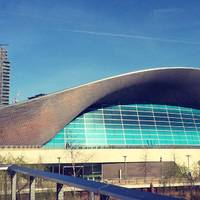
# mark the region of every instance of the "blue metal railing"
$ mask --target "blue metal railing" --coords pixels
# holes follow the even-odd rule
[[[37,177],[52,181],[56,183],[57,183],[57,190],[56,199],[62,199],[65,197],[58,194],[61,192],[63,184],[64,185],[68,185],[89,191],[91,194],[90,196],[92,200],[94,199],[94,193],[111,197],[123,200],[176,200],[177,198],[155,194],[134,189],[130,189],[114,185],[107,184],[105,183],[97,182],[76,177],[68,176],[55,173],[47,172],[43,171],[15,165],[10,165],[12,166],[8,166],[8,171],[11,175],[12,191],[12,200],[16,200],[16,174],[19,173],[26,175],[31,178],[30,179],[29,185],[30,183],[30,192],[29,199],[34,200],[35,198],[35,181],[34,181]]]

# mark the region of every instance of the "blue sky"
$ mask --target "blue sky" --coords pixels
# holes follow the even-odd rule
[[[50,0],[46,1],[36,0],[35,1],[29,0],[0,0],[0,43],[8,43],[9,58],[11,62],[11,101],[18,94],[18,99],[22,100],[30,96],[40,93],[49,93],[103,78],[132,71],[155,67],[176,66],[187,66],[198,67],[200,54],[200,0],[195,0],[191,1],[185,0],[147,0]]]

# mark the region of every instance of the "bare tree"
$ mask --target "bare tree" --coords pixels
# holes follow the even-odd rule
[[[74,138],[72,139],[71,135],[68,135],[68,140],[67,138],[68,143],[66,143],[66,146],[65,144],[67,150],[69,150],[70,154],[70,161],[72,168],[72,176],[76,177],[80,172],[81,168],[80,167],[77,171],[76,168],[77,161],[79,163],[84,163],[89,161],[93,156],[94,155],[90,155],[86,156],[81,153],[80,149],[81,149],[80,145],[77,145],[77,141],[76,138]],[[72,198],[75,199],[76,195],[75,186],[72,191]]]
[[[24,165],[25,163],[23,156],[15,157],[12,156],[12,154],[7,154],[9,155],[5,156],[0,155],[0,164],[11,164]],[[1,191],[4,191],[4,195],[3,199],[7,199],[8,198],[7,191],[8,191],[8,187],[10,187],[11,186],[7,183],[10,183],[8,173],[5,171],[0,171],[0,185]],[[21,175],[19,177],[18,175],[18,180],[17,185],[18,191],[17,191],[20,197],[20,192],[24,187],[23,181],[24,177],[25,176]]]

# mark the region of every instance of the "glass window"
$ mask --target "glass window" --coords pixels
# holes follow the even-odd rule
[[[94,129],[85,129],[85,134],[89,135],[87,134],[91,133],[96,134],[94,133],[98,134],[103,133],[106,131],[103,129],[98,129],[92,128]]]
[[[153,135],[157,135],[157,134],[156,130],[151,129],[153,130],[148,129],[146,130],[142,130],[142,135],[149,135],[147,136]]]
[[[174,131],[183,131],[184,133],[184,127],[182,126],[171,126],[171,130]]]
[[[196,115],[195,113],[194,117],[195,119],[200,120],[200,115]]]
[[[196,128],[194,127],[185,127],[185,131],[196,131]]]
[[[104,119],[112,119],[121,120],[121,116],[119,115],[104,115]]]
[[[123,130],[121,129],[105,129],[106,133],[123,133]]]
[[[141,140],[137,140],[131,139],[133,140],[126,140],[126,144],[129,145],[143,145],[143,141]]]
[[[133,107],[121,106],[121,111],[132,111],[130,112],[136,111],[136,107]]]
[[[116,129],[122,129],[122,125],[110,124],[105,124],[105,128]]]
[[[147,120],[154,121],[154,120],[153,116],[139,116],[139,119],[142,120]]]
[[[154,107],[153,109],[154,113],[166,113],[166,109],[162,109],[156,108]]]
[[[182,118],[183,122],[186,123],[194,123],[194,120],[191,118],[192,119],[188,118]]]
[[[106,119],[103,121],[107,124],[121,124],[121,120],[116,120],[108,119],[110,120]]]
[[[155,111],[154,116],[157,117],[161,117],[168,118],[168,117],[167,113],[156,113]]]
[[[187,140],[174,140],[174,143],[177,145],[187,145]]]
[[[122,119],[125,120],[138,120],[138,117],[136,116],[134,116],[122,115]]]
[[[137,135],[141,134],[140,130],[126,129],[124,129],[124,133],[127,134]]]
[[[179,122],[177,123],[182,123],[182,119],[180,118],[168,118],[170,119],[170,123]]]
[[[161,130],[170,131],[171,130],[169,126],[167,126],[157,125],[156,128],[157,130]]]
[[[121,139],[108,139],[107,142],[109,145],[125,145],[125,144],[124,140],[120,138]]]
[[[126,129],[140,129],[140,126],[136,124],[125,124],[122,126]]]
[[[103,113],[109,115],[120,115],[120,111],[108,110],[103,110]]]
[[[156,121],[156,123],[155,121],[156,125],[165,126],[169,126],[169,122],[167,121]]]
[[[85,118],[91,119],[95,118],[96,119],[102,119],[103,115],[97,114],[93,114],[93,113],[90,115],[85,116]]]
[[[152,108],[144,107],[142,107],[138,106],[138,111],[143,111],[152,112]]]
[[[164,140],[159,140],[160,145],[171,145],[173,143],[169,140],[166,140],[162,139]]]
[[[168,116],[171,118],[179,118],[177,119],[181,118],[180,114],[168,113]]]
[[[142,126],[143,125],[150,125],[155,126],[155,122],[153,121],[140,121],[140,125]]]
[[[184,127],[195,127],[195,124],[193,123],[183,123],[184,125]]]
[[[183,123],[181,122],[171,122],[173,121],[170,122],[171,126],[183,126]]]
[[[139,139],[141,139],[141,135],[128,135],[126,134],[125,136],[126,140]]]
[[[137,104],[131,105],[119,105],[106,107],[102,105],[103,107],[96,110],[92,109],[88,109],[57,133],[44,147],[51,148],[65,148],[65,144],[70,143],[76,145],[80,145],[84,147],[91,146],[99,146],[114,145],[118,146],[123,145],[144,145],[148,146],[177,145],[200,145],[200,111],[196,109],[191,109],[174,106],[159,105]]]
[[[126,115],[131,116],[129,115],[133,116],[137,116],[137,112],[133,111],[123,111],[122,109],[121,113],[122,115]]]
[[[193,118],[192,114],[182,114],[182,118],[185,119],[192,119]]]
[[[123,124],[126,125],[139,125],[139,121],[127,120],[123,120]]]
[[[193,110],[187,110],[182,108],[181,111],[182,114],[191,115],[192,111]]]
[[[153,113],[151,112],[146,112],[138,111],[138,115],[143,116],[153,116]]]
[[[156,116],[155,119],[155,121],[168,121],[168,118],[166,117]]]
[[[103,119],[97,119],[85,118],[85,123],[103,123]]]
[[[155,129],[155,126],[147,125],[140,125],[141,129]]]

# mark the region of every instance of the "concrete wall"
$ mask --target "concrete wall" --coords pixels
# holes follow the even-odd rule
[[[185,164],[187,167],[188,161],[186,155],[190,155],[190,166],[195,163],[197,163],[200,159],[200,149],[80,149],[78,150],[73,150],[73,155],[75,163],[103,163],[120,162],[124,162],[124,156],[126,156],[126,162],[140,162],[145,161],[145,155],[146,157],[146,161],[160,161],[161,156],[163,161],[175,161],[180,164]],[[70,150],[63,150],[55,149],[57,150],[47,149],[21,148],[2,148],[0,151],[0,156],[15,157],[23,157],[27,163],[58,163],[58,157],[60,157],[60,163],[71,163],[72,159]]]
[[[104,179],[119,179],[127,178],[146,177],[155,177],[159,178],[160,177],[168,174],[170,169],[171,171],[175,165],[174,166],[174,162],[165,162],[167,161],[161,162],[146,162],[142,161],[144,162],[139,162],[129,163],[131,162],[125,163],[108,163],[102,164],[102,168],[103,176]]]

